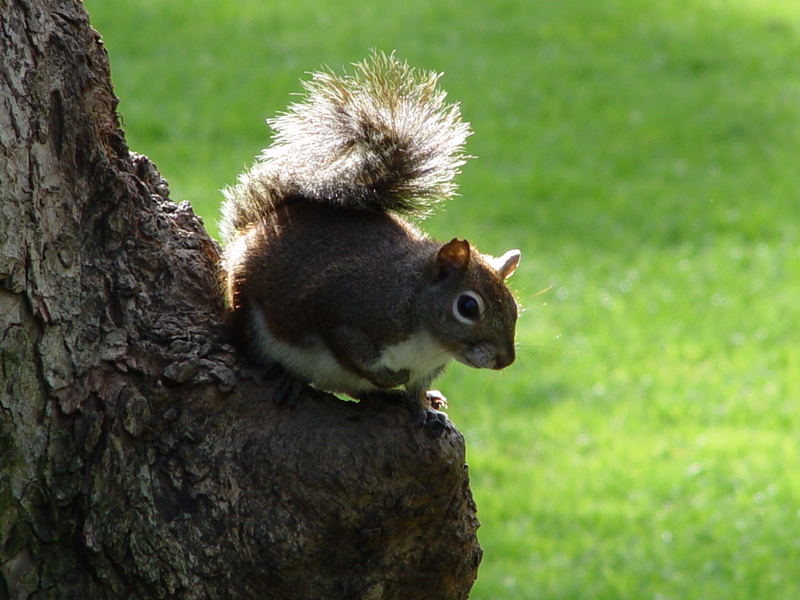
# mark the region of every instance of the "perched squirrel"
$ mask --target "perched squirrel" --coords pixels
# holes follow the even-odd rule
[[[306,96],[269,123],[276,135],[251,169],[239,176],[237,184],[225,190],[221,226],[224,243],[224,292],[233,330],[248,353],[263,364],[283,366],[280,396],[292,402],[304,384],[361,398],[379,393],[404,398],[416,427],[443,428],[447,417],[436,409],[444,399],[427,388],[452,358],[472,367],[501,369],[513,363],[517,304],[504,283],[519,263],[520,251],[510,250],[497,259],[477,252],[467,241],[454,239],[444,245],[425,236],[401,215],[422,218],[435,204],[456,194],[453,178],[466,158],[461,152],[470,127],[461,121],[458,105],[445,103],[445,93],[436,86],[440,75],[416,70],[391,55],[374,53],[347,76],[318,71],[304,84]]]

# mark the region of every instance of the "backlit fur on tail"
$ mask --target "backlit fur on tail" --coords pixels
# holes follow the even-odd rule
[[[435,204],[454,195],[456,188],[453,179],[466,157],[463,153],[464,142],[471,132],[468,124],[461,121],[459,105],[445,103],[446,93],[437,87],[440,74],[413,69],[392,55],[374,52],[367,60],[355,64],[354,73],[338,75],[330,71],[315,72],[304,84],[304,97],[268,123],[275,132],[270,146],[264,150],[253,167],[239,177],[237,184],[225,190],[221,228],[223,238],[229,241],[241,230],[265,215],[286,198],[301,197],[354,209],[391,211],[421,216],[427,215]]]

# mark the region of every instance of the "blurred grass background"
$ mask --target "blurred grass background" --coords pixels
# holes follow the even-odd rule
[[[472,599],[800,599],[800,17],[796,0],[409,0],[392,4],[325,0],[200,0],[180,2],[86,0],[93,23],[105,38],[129,145],[152,158],[170,183],[174,201],[190,200],[214,234],[219,194],[269,140],[264,120],[287,105],[305,72],[326,65],[338,69],[375,49],[394,50],[415,66],[444,71],[443,85],[475,130],[467,151],[476,156],[460,176],[461,196],[423,226],[435,237],[466,236],[487,253],[522,247],[523,264],[512,282],[527,310],[518,324],[519,359],[506,373],[476,372],[456,364],[439,383],[450,399],[450,416],[466,435],[471,477],[482,524],[479,535],[485,554]]]

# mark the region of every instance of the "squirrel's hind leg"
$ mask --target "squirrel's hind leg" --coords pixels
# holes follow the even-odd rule
[[[280,406],[294,407],[302,391],[306,387],[306,383],[289,372],[284,368],[277,364],[271,367],[270,372],[274,376],[275,384],[274,403]]]

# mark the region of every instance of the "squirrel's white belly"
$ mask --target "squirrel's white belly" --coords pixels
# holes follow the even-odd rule
[[[257,309],[251,311],[254,330],[258,339],[258,346],[264,358],[277,362],[323,390],[353,394],[380,389],[368,380],[359,376],[348,369],[344,369],[320,338],[312,338],[300,347],[277,339],[270,331],[263,313]],[[364,365],[367,370],[385,368],[394,371],[409,370],[409,384],[423,380],[442,367],[450,360],[451,355],[426,332],[416,332],[400,343],[386,347],[372,365]]]

